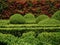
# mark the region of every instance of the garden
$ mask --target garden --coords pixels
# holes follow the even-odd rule
[[[0,45],[60,45],[60,0],[0,0]]]

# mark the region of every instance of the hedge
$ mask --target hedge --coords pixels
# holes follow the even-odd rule
[[[48,44],[49,43],[53,45],[59,45],[60,43],[60,32],[52,32],[54,33],[50,32],[43,32],[41,33],[37,36],[38,39],[45,44],[46,42]]]
[[[0,42],[6,43],[8,45],[16,45],[16,43],[17,37],[14,36],[10,34],[4,34],[0,33]],[[4,43],[4,45],[5,45],[5,44]]]
[[[36,23],[34,15],[31,13],[27,13],[24,17],[27,24],[32,24]]]
[[[13,24],[24,24],[25,22],[25,21],[24,17],[20,14],[15,14],[11,16],[10,19],[10,23]]]
[[[29,32],[22,33],[24,34],[20,37],[19,38],[14,36],[10,34],[4,34],[0,33],[0,42],[5,43],[8,45],[59,45],[60,43],[60,32],[52,32],[54,33],[50,32],[43,32],[39,34],[38,35],[37,37],[35,33],[36,32],[31,31]],[[4,43],[4,45],[5,45],[5,44]]]
[[[52,18],[60,21],[60,10],[56,11],[53,15]]]
[[[36,18],[36,23],[38,23],[43,20],[48,19],[50,18],[46,15],[41,15]]]
[[[58,24],[59,26],[60,22],[60,21],[59,21],[55,19],[46,19],[44,20],[39,22],[39,23],[37,24],[46,26],[49,25],[57,25]]]

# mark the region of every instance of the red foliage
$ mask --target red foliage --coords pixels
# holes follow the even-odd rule
[[[35,14],[35,15],[38,14],[45,14],[49,16],[50,18],[54,13],[55,12],[60,9],[60,0],[59,1],[55,0],[57,1],[53,0],[48,0],[50,1],[43,0],[37,1],[39,0],[29,0],[31,1],[27,0],[13,0],[15,1],[11,0],[8,0],[8,6],[9,4],[8,8],[3,11],[2,16],[2,17],[7,18],[9,18],[11,15],[12,14],[18,13],[23,15],[29,12]]]

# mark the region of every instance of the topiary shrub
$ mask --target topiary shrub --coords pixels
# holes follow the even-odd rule
[[[24,17],[26,21],[26,23],[30,24],[35,23],[35,18],[33,14],[29,13],[24,16]]]
[[[24,24],[25,22],[25,20],[23,16],[19,14],[15,14],[11,16],[10,19],[10,23],[13,24]]]
[[[51,17],[58,20],[60,20],[60,10],[55,13],[53,13],[55,14]]]
[[[36,23],[38,23],[38,22],[48,18],[50,18],[46,15],[41,15],[36,18]]]
[[[59,21],[55,19],[46,19],[44,20],[39,22],[38,24],[42,26],[52,26],[56,25],[56,26],[60,24],[60,21]]]

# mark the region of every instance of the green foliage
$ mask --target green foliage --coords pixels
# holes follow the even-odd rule
[[[56,12],[55,12],[53,16],[51,17],[60,21],[60,10]]]
[[[15,14],[11,16],[10,19],[10,23],[13,24],[24,24],[25,22],[25,20],[23,16],[19,14]]]
[[[20,39],[20,45],[23,45],[21,44],[26,45],[24,44],[29,45],[38,45],[39,41],[36,37],[35,39],[35,32],[31,31],[30,32],[24,33],[23,34]],[[24,42],[24,43],[23,44],[23,42]]]
[[[30,38],[35,36],[35,32],[31,31],[30,32],[24,33],[22,34],[22,38],[29,37]]]
[[[55,19],[46,19],[44,20],[39,22],[38,25],[42,26],[42,25],[46,26],[51,25],[49,26],[53,25],[57,25],[56,26],[60,24],[60,21],[59,21]]]
[[[26,21],[26,23],[31,24],[35,23],[35,18],[33,14],[29,13],[24,16]]]
[[[41,15],[36,18],[36,23],[38,23],[43,20],[46,19],[50,18],[46,15]]]
[[[44,33],[40,33],[37,38],[42,42],[46,44],[58,45],[60,44],[59,41],[60,43],[60,32],[55,32],[51,33],[53,32],[47,33],[49,32],[42,32]]]
[[[4,34],[0,33],[0,42],[7,43],[7,45],[13,45],[17,43],[15,42],[17,39],[18,38],[10,34]]]
[[[0,25],[8,25],[9,24],[9,20],[0,20]]]

